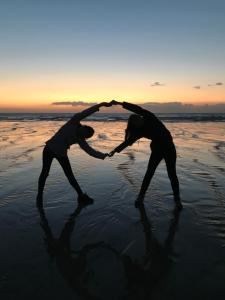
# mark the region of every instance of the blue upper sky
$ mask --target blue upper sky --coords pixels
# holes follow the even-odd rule
[[[181,1],[165,1],[101,0],[84,0],[64,1],[2,0],[0,4],[0,66],[0,80],[20,77],[55,73],[70,74],[89,74],[96,76],[123,74],[131,77],[135,74],[139,74],[144,77],[150,74],[151,79],[166,81],[170,76],[179,81],[202,80],[206,84],[213,80],[222,81],[225,77],[225,1],[211,0]]]

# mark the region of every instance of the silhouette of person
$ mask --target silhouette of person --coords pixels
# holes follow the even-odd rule
[[[74,212],[70,216],[64,226],[59,237],[57,238],[54,237],[45,214],[43,207],[38,207],[41,221],[41,226],[45,234],[44,239],[46,246],[48,254],[49,252],[50,257],[54,259],[57,267],[59,271],[62,276],[67,282],[72,289],[83,299],[96,300],[98,299],[94,294],[90,292],[88,287],[88,283],[90,275],[87,266],[87,259],[88,255],[92,250],[96,249],[101,246],[103,242],[98,242],[86,245],[76,252],[71,249],[71,236],[74,230],[75,221],[85,205],[78,203],[78,205]]]
[[[125,140],[118,146],[112,151],[108,154],[111,158],[116,152],[120,152],[127,147],[131,145],[139,139],[144,137],[145,138],[152,140],[150,145],[152,152],[149,161],[146,173],[144,177],[140,191],[136,201],[136,205],[140,204],[144,201],[144,197],[153,176],[157,167],[162,159],[165,159],[168,174],[171,184],[174,196],[175,202],[178,208],[182,209],[182,204],[180,199],[179,184],[176,172],[176,149],[171,135],[169,131],[161,121],[151,112],[140,107],[140,106],[126,102],[119,102],[114,100],[110,103],[117,105],[122,105],[123,108],[135,113],[130,116],[128,120],[127,127],[125,133]]]
[[[76,114],[65,124],[56,132],[54,136],[47,141],[45,146],[43,150],[43,165],[41,173],[38,182],[37,206],[43,205],[43,193],[46,180],[49,174],[50,169],[53,159],[56,158],[61,166],[65,174],[73,188],[75,189],[78,195],[78,201],[82,201],[91,202],[93,201],[88,195],[83,192],[74,175],[71,167],[67,152],[71,145],[77,143],[85,152],[94,157],[100,159],[104,160],[108,154],[97,151],[90,146],[85,140],[92,137],[94,133],[94,129],[92,127],[80,124],[80,121],[94,113],[99,111],[100,107],[110,107],[113,103],[102,102]]]

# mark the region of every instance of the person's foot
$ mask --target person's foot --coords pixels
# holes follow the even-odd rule
[[[79,204],[84,205],[89,205],[94,203],[94,200],[86,194],[85,193],[78,196],[78,200]]]
[[[181,210],[183,207],[182,203],[181,202],[180,197],[175,197],[174,199],[177,209]]]
[[[143,206],[144,201],[144,197],[139,195],[136,200],[135,202],[135,206],[136,208],[141,206],[142,204]]]
[[[43,207],[43,194],[38,193],[36,199],[36,206],[39,207]]]

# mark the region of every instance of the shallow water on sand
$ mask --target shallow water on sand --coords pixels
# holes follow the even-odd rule
[[[76,144],[70,148],[69,155],[74,172],[83,189],[95,200],[93,204],[82,209],[78,207],[75,193],[67,181],[59,165],[54,161],[46,185],[43,210],[37,210],[35,203],[37,181],[41,168],[41,156],[44,143],[64,122],[54,121],[39,121],[35,122],[0,122],[0,153],[1,157],[0,178],[0,235],[1,239],[0,258],[0,295],[2,299],[65,299],[225,299],[225,288],[224,284],[225,270],[225,187],[224,181],[225,169],[225,123],[166,123],[174,138],[178,153],[177,170],[181,187],[181,193],[184,209],[180,212],[175,210],[169,181],[167,176],[164,161],[159,165],[145,199],[145,206],[138,209],[133,206],[146,169],[150,151],[149,141],[143,140],[111,158],[101,161],[88,156]],[[91,142],[93,147],[103,152],[108,152],[123,140],[125,122],[87,122],[97,130]]]

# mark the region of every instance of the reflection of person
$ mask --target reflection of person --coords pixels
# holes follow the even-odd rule
[[[69,149],[71,145],[77,143],[85,152],[94,157],[100,159],[104,159],[108,155],[97,151],[92,148],[85,140],[92,137],[94,133],[94,129],[89,126],[81,125],[80,121],[94,113],[98,111],[100,107],[104,106],[108,107],[112,105],[111,103],[104,102],[93,106],[81,112],[76,114],[65,124],[60,128],[52,138],[47,141],[43,151],[43,167],[39,179],[38,183],[38,187],[37,204],[42,205],[43,192],[46,180],[49,173],[52,162],[55,157],[62,167],[64,172],[70,183],[76,191],[78,195],[78,200],[85,201],[92,201],[82,190],[74,176],[67,154],[67,150]]]
[[[177,207],[182,208],[180,197],[179,188],[179,183],[176,172],[176,151],[174,143],[171,135],[169,131],[159,119],[151,112],[131,103],[123,102],[112,101],[112,104],[120,104],[124,108],[135,113],[129,117],[125,135],[125,141],[122,143],[111,152],[108,156],[113,156],[115,152],[120,152],[128,146],[132,145],[134,142],[143,137],[152,140],[150,145],[152,152],[149,161],[147,170],[143,180],[142,184],[136,203],[139,204],[143,202],[145,194],[152,178],[158,165],[163,158],[165,160],[168,174],[171,184],[173,190],[174,198]]]
[[[152,226],[150,221],[146,213],[145,207],[142,203],[138,208],[140,213],[140,219],[143,226],[143,230],[145,238],[145,254],[141,262],[139,262],[127,255],[122,255],[123,265],[124,263],[124,269],[127,277],[129,289],[129,299],[150,299],[152,294],[154,290],[160,283],[165,277],[169,270],[171,266],[172,261],[170,257],[173,253],[173,243],[176,231],[177,232],[180,213],[180,210],[177,208],[174,209],[173,217],[171,220],[169,230],[164,244],[161,244],[154,235],[152,231]]]
[[[111,245],[102,241],[87,244],[77,250],[73,250],[71,246],[71,238],[76,223],[76,219],[81,213],[83,206],[79,203],[73,214],[69,217],[62,230],[58,238],[54,236],[43,208],[39,207],[41,226],[44,232],[44,239],[47,251],[51,258],[54,259],[57,269],[72,289],[83,299],[96,300],[103,297],[98,297],[98,290],[93,289],[93,281],[96,275],[91,268],[93,262],[90,258],[93,252],[98,253],[97,257],[101,256],[103,250],[112,253],[122,267],[118,269],[124,274],[127,282],[126,289],[127,299],[150,299],[152,294],[159,285],[163,282],[171,267],[172,261],[171,257],[174,253],[173,248],[173,244],[176,232],[177,232],[180,213],[179,209],[175,208],[173,218],[171,219],[169,229],[164,243],[159,242],[153,232],[151,223],[148,217],[143,204],[138,207],[140,214],[141,227],[143,228],[144,240],[144,255],[138,258],[134,258],[127,254],[115,248]],[[104,277],[104,274],[100,267],[100,272]],[[113,268],[117,267],[114,264]]]
[[[87,258],[89,253],[93,250],[101,246],[103,242],[99,242],[86,245],[79,251],[73,251],[71,248],[71,244],[70,242],[72,233],[74,229],[76,217],[79,215],[83,207],[85,207],[80,204],[79,203],[76,209],[65,224],[63,229],[60,234],[59,238],[55,238],[50,227],[43,208],[40,206],[39,210],[41,221],[41,225],[44,231],[45,235],[44,239],[45,241],[47,250],[50,256],[55,260],[57,268],[63,277],[68,283],[70,287],[82,297],[82,299],[97,300],[97,297],[90,292],[87,284],[90,278],[90,273],[87,267]]]

